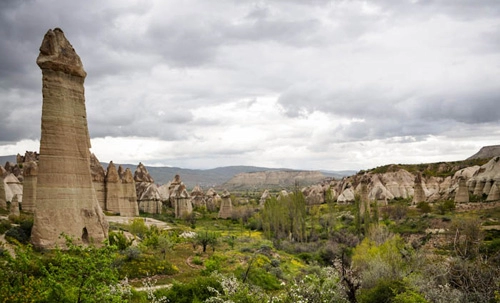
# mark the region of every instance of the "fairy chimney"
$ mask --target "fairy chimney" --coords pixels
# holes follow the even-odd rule
[[[84,81],[86,74],[81,61],[61,29],[57,29],[47,31],[42,42],[37,62],[42,71],[42,86],[43,98],[39,165],[33,228],[31,241],[36,247],[49,248],[65,244],[65,239],[59,236],[63,233],[73,238],[76,243],[100,243],[108,237],[108,223],[99,204],[94,190],[90,168],[90,138],[87,125],[84,92]]]
[[[119,200],[120,216],[130,217],[139,215],[135,182],[130,169],[128,168],[123,171],[122,166],[119,166],[118,172],[121,178],[121,187],[122,185],[121,195]]]
[[[23,166],[23,174],[24,178],[23,185],[23,196],[22,207],[23,211],[27,212],[32,213],[34,212],[36,197],[37,178],[38,172],[38,166],[36,162],[26,162]]]
[[[231,217],[232,211],[233,209],[230,194],[227,190],[224,190],[221,196],[221,204],[218,216],[218,218],[221,218],[226,219]]]
[[[104,168],[99,161],[96,156],[92,152],[90,159],[90,166],[92,178],[94,189],[96,193],[97,199],[101,209],[106,210],[106,190],[105,186],[106,172]]]

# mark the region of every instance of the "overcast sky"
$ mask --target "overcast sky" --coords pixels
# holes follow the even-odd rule
[[[256,1],[234,0],[133,1],[1,0],[0,5],[0,155],[10,155],[39,149],[41,106],[41,71],[35,63],[44,34],[49,29],[60,27],[81,58],[88,75],[85,82],[87,115],[93,153],[103,162],[162,165],[204,169],[230,165],[247,165],[327,170],[364,169],[391,163],[422,163],[465,159],[483,146],[500,144],[500,0],[416,0],[344,1],[334,0]]]

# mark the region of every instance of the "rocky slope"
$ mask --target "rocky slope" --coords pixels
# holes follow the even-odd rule
[[[494,145],[490,146],[485,146],[480,149],[477,153],[468,158],[467,159],[467,160],[476,159],[490,159],[497,156],[500,156],[500,145]]]
[[[380,204],[386,204],[393,199],[411,199],[413,204],[420,202],[434,202],[446,200],[455,200],[459,203],[469,202],[469,196],[475,199],[490,202],[500,200],[500,157],[495,157],[488,160],[468,160],[456,162],[413,165],[390,165],[367,171],[362,171],[357,174],[338,181],[334,180],[330,182],[304,188],[303,191],[306,196],[307,201],[311,204],[323,203],[328,194],[340,203],[350,203],[354,202],[356,195],[369,201],[376,201]]]
[[[222,185],[222,187],[231,190],[262,189],[260,188],[274,189],[291,188],[296,184],[301,186],[314,184],[322,181],[327,178],[324,174],[318,171],[264,171],[260,172],[242,173],[238,174]]]

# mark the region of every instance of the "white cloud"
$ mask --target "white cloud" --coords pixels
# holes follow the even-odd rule
[[[241,164],[312,169],[361,169],[394,162],[425,162],[464,159],[483,145],[498,144],[500,115],[497,107],[500,91],[497,84],[500,79],[500,40],[498,36],[500,2],[496,1],[336,1],[275,1],[253,2],[228,0],[213,2],[190,0],[180,5],[172,1],[99,1],[73,2],[51,0],[49,6],[38,2],[5,2],[0,13],[0,68],[3,72],[0,76],[0,154],[24,152],[40,135],[41,83],[40,71],[35,63],[40,41],[48,28],[61,27],[81,57],[88,74],[86,81],[86,105],[93,150],[101,161],[140,162],[199,168]]]

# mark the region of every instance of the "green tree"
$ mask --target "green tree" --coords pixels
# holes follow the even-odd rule
[[[411,261],[411,252],[405,245],[404,240],[398,235],[391,235],[386,240],[379,244],[374,240],[367,236],[354,250],[352,260],[353,267],[357,269],[361,274],[362,286],[366,288],[374,287],[380,279],[391,280],[398,280],[405,276],[410,269]]]
[[[208,245],[212,246],[212,248],[215,252],[215,248],[218,243],[218,237],[219,237],[217,233],[213,232],[203,231],[205,232],[199,232],[194,239],[196,244],[202,246],[202,251],[205,252]]]
[[[116,248],[112,246],[101,247],[76,245],[69,239],[67,239],[67,250],[56,249],[46,257],[34,252],[30,246],[20,246],[16,248],[16,258],[6,255],[0,262],[0,302],[126,302],[126,293],[117,290],[119,284],[117,271],[112,265],[115,258]]]

